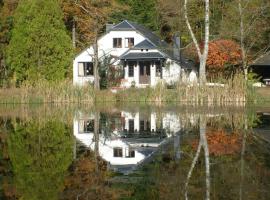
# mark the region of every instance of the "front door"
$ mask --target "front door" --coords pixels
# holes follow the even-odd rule
[[[150,70],[151,62],[149,61],[140,61],[139,64],[139,83],[142,84],[150,84]]]

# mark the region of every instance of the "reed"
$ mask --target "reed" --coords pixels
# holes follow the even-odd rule
[[[205,84],[201,85],[197,84],[188,84],[179,81],[173,89],[168,89],[165,83],[160,82],[153,88],[132,88],[121,90],[116,93],[113,93],[109,90],[95,91],[91,85],[83,87],[74,86],[71,81],[64,81],[56,83],[52,83],[44,81],[40,81],[34,85],[26,83],[19,88],[14,88],[0,89],[0,103],[28,103],[46,103],[67,104],[71,103],[86,104],[92,105],[96,103],[127,102],[138,102],[159,105],[159,106],[171,103],[175,103],[183,105],[202,106],[202,105],[213,106],[243,106],[249,103],[254,103],[258,102],[259,97],[257,96],[254,88],[250,86],[241,74],[237,74],[227,80],[220,79],[219,82],[224,84]]]
[[[64,81],[55,83],[51,83],[46,81],[40,81],[34,85],[26,83],[19,88],[8,88],[0,90],[0,103],[31,103],[84,103],[93,104],[95,99],[95,94],[94,90],[91,86],[81,87],[74,86],[70,81]]]

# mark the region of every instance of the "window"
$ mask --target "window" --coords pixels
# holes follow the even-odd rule
[[[137,63],[133,61],[129,61],[128,64],[128,76],[130,77],[134,77],[134,67],[135,67]]]
[[[151,131],[150,121],[146,120],[140,120],[140,131]]]
[[[122,148],[117,148],[119,147],[113,149],[113,156],[116,157],[122,157],[123,156],[123,152]]]
[[[156,61],[155,63],[156,69],[156,77],[158,77],[162,78],[162,66],[160,61]]]
[[[94,120],[79,120],[79,133],[89,133],[94,132]]]
[[[130,48],[134,46],[134,38],[125,38],[125,48]]]
[[[129,119],[129,132],[134,132],[134,120],[133,119]]]
[[[94,72],[93,74],[93,63],[91,62],[79,62],[78,65],[78,75],[81,77],[89,76],[93,76]]]
[[[128,76],[130,77],[134,77],[134,67],[133,66],[129,66],[128,69]]]
[[[125,157],[128,158],[134,158],[135,156],[135,150],[127,148],[125,150]]]
[[[122,38],[113,38],[113,48],[122,48]]]

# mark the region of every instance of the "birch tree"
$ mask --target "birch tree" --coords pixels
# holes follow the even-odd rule
[[[200,84],[204,84],[206,81],[206,63],[208,55],[208,51],[209,47],[208,45],[209,41],[209,0],[205,0],[205,19],[204,21],[205,25],[203,46],[203,50],[201,50],[198,42],[197,38],[196,38],[190,23],[189,21],[188,12],[188,0],[185,0],[184,3],[184,16],[186,23],[188,29],[194,44],[199,58],[200,64],[199,70]]]

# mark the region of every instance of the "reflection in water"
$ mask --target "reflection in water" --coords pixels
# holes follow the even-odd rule
[[[256,115],[254,111],[240,110],[207,110],[195,108],[184,109],[154,108],[148,109],[130,108],[96,110],[76,109],[70,113],[63,109],[58,116],[55,111],[48,116],[40,116],[32,114],[27,117],[14,114],[0,117],[0,145],[1,149],[0,166],[1,177],[0,182],[0,199],[25,199],[29,200],[44,199],[78,200],[87,199],[212,199],[270,199],[270,174],[269,117],[266,112]],[[70,114],[61,116],[65,112]]]
[[[78,116],[74,120],[74,134],[76,138],[86,146],[90,148],[94,151],[96,147],[94,128],[97,119],[101,125],[98,129],[99,129],[98,153],[104,160],[108,162],[108,167],[115,170],[126,174],[130,173],[140,165],[149,160],[159,147],[168,143],[176,135],[180,133],[181,128],[181,124],[177,115],[172,113],[167,113],[163,116],[157,116],[156,112],[144,114],[137,112],[134,113],[122,111],[104,119],[98,118],[94,114],[90,115],[86,115],[79,112]],[[109,133],[107,133],[108,124],[110,124]]]

